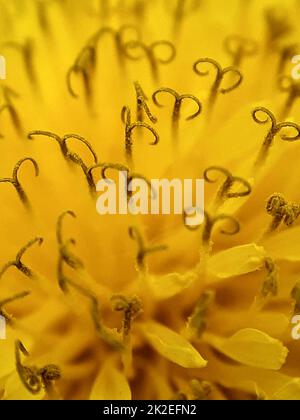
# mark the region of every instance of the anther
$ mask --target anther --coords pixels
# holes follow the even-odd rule
[[[300,215],[300,205],[286,201],[282,194],[276,193],[271,196],[268,200],[266,206],[267,213],[273,217],[273,220],[269,228],[267,233],[271,233],[275,231],[280,225],[282,223],[289,227],[294,224]]]
[[[118,312],[123,312],[124,315],[122,327],[123,339],[125,343],[129,336],[132,329],[132,324],[135,319],[139,316],[142,310],[142,302],[138,297],[134,297],[129,299],[124,296],[120,295],[116,295],[112,297],[113,309]]]

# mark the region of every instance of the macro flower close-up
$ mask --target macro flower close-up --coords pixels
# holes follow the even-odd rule
[[[300,191],[298,187],[300,144],[300,51],[299,0],[71,0],[0,0],[0,239],[0,400],[161,400],[170,401],[223,400],[300,400]]]

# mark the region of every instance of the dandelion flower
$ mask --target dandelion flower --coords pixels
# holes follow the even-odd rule
[[[6,61],[6,80],[1,80],[0,145],[1,154],[0,177],[1,216],[0,231],[0,314],[6,325],[6,340],[0,340],[0,399],[89,399],[93,400],[146,399],[237,400],[241,399],[300,400],[299,341],[292,339],[293,317],[300,314],[299,229],[300,203],[297,154],[300,149],[299,91],[297,81],[291,78],[292,58],[297,52],[298,25],[293,10],[300,7],[296,0],[287,0],[283,6],[275,2],[231,0],[225,3],[221,1],[164,0],[89,1],[1,0],[1,53]],[[97,182],[104,177],[117,181],[119,171],[125,171],[130,179],[205,179],[205,212],[203,225],[192,229],[185,223],[187,215],[99,215],[96,210]]]

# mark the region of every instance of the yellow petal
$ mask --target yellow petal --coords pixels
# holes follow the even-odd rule
[[[291,261],[300,261],[300,243],[299,239],[300,231],[300,226],[284,230],[276,235],[274,235],[265,241],[264,245],[269,255],[276,259]]]
[[[116,367],[113,362],[105,362],[104,366],[94,383],[90,396],[90,400],[131,400],[131,391],[128,382],[126,378]]]
[[[222,325],[222,333],[224,336],[231,335],[233,331],[248,328],[258,329],[274,337],[279,337],[286,332],[290,325],[290,318],[281,313],[273,311],[254,311],[234,309],[231,310],[220,308],[216,311],[213,311],[210,316],[210,325],[213,330],[217,326]]]
[[[282,400],[289,401],[300,400],[300,379],[296,378],[287,383],[287,384],[274,394],[270,399],[273,400]]]
[[[265,369],[276,370],[280,370],[284,364],[288,355],[288,351],[279,340],[274,339],[261,331],[253,329],[245,329],[239,331],[230,338],[226,339],[210,334],[205,334],[205,339],[216,349],[228,357],[242,364],[249,366]]]
[[[194,272],[189,272],[185,274],[172,273],[164,276],[156,276],[152,275],[147,276],[148,285],[156,298],[159,299],[167,299],[177,295],[184,290],[190,287],[193,282],[197,280],[197,276]]]
[[[210,258],[208,262],[208,269],[210,274],[220,279],[224,279],[249,273],[258,270],[262,267],[266,254],[264,248],[253,243],[235,247],[219,253]]]
[[[149,342],[159,354],[171,361],[185,368],[201,368],[206,367],[207,363],[198,352],[185,338],[166,327],[156,323],[149,323],[144,326],[144,332]]]
[[[260,394],[264,394],[269,399],[282,388],[286,386],[293,378],[292,378],[277,371],[256,368],[240,365],[230,364],[227,360],[223,360],[219,357],[212,350],[208,349],[206,354],[210,362],[205,370],[205,380],[212,382],[216,380],[216,371],[217,373],[217,383],[221,384],[225,388],[241,390],[245,392],[255,395],[258,390]]]
[[[8,340],[0,340],[0,378],[5,376],[9,374],[15,370],[15,358],[14,347],[14,343],[7,339]]]

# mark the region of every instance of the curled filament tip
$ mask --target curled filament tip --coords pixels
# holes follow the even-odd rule
[[[257,107],[252,113],[253,120],[258,124],[263,125],[270,124],[269,130],[265,138],[261,149],[258,157],[255,163],[255,168],[259,168],[266,162],[270,149],[273,144],[275,137],[279,134],[285,129],[289,129],[294,131],[294,135],[281,134],[280,138],[284,141],[292,142],[300,140],[300,127],[298,124],[291,122],[286,122],[278,123],[273,113],[268,109],[264,107]]]
[[[158,96],[162,94],[162,93],[166,93],[170,95],[174,98],[174,104],[172,116],[172,122],[173,138],[176,145],[178,138],[178,133],[179,123],[181,116],[181,109],[184,101],[189,101],[193,102],[196,106],[196,111],[190,115],[186,117],[186,121],[191,121],[200,115],[202,111],[202,105],[197,97],[193,95],[189,94],[185,94],[181,95],[173,89],[167,88],[161,88],[154,92],[153,97],[152,97],[155,104],[159,107],[164,107],[158,100]]]
[[[211,58],[201,58],[194,64],[193,68],[195,73],[200,76],[207,76],[210,74],[209,70],[203,70],[204,64],[207,69],[207,65],[211,66],[216,74],[214,81],[212,85],[208,102],[210,110],[214,105],[216,101],[218,94],[225,94],[229,93],[238,88],[241,84],[243,80],[243,76],[241,72],[236,68],[232,66],[230,67],[222,68],[220,64],[215,60]],[[225,76],[231,76],[235,79],[227,87],[223,87]]]
[[[4,178],[0,179],[0,183],[8,183],[12,184],[15,188],[18,194],[21,201],[24,205],[26,207],[30,210],[30,205],[29,200],[26,193],[21,184],[19,178],[19,173],[21,168],[25,162],[31,162],[34,168],[36,178],[39,174],[39,167],[35,159],[28,157],[25,158],[18,161],[14,168],[12,176],[12,178]]]
[[[131,112],[128,107],[124,106],[121,113],[121,119],[125,126],[125,152],[128,163],[131,167],[132,163],[132,152],[133,142],[132,133],[135,129],[139,128],[143,128],[149,131],[154,136],[154,141],[149,144],[152,145],[157,145],[160,139],[158,134],[154,128],[147,124],[143,122],[136,122],[132,123],[131,118]]]
[[[147,271],[147,267],[145,261],[146,257],[150,254],[166,250],[168,249],[166,245],[152,247],[148,247],[146,246],[143,238],[138,229],[138,228],[134,227],[130,227],[129,230],[129,235],[137,244],[138,249],[136,258],[137,262],[137,266],[140,271],[143,272]]]
[[[16,260],[10,261],[0,270],[0,279],[1,279],[5,272],[11,267],[15,267],[26,276],[33,280],[36,279],[36,276],[32,270],[26,265],[22,262],[22,259],[24,255],[32,246],[36,245],[41,246],[43,242],[43,238],[38,237],[33,239],[27,243],[24,247],[22,247],[16,256]]]
[[[218,182],[218,178],[212,177],[213,173],[225,176],[225,180],[218,192],[215,203],[215,207],[217,208],[220,206],[228,199],[245,197],[250,195],[252,191],[252,188],[249,182],[239,177],[233,176],[231,172],[226,169],[222,167],[217,166],[213,166],[206,169],[204,173],[204,178],[206,182],[210,183],[214,183]],[[238,191],[233,191],[234,187],[236,187]]]
[[[150,65],[153,79],[156,84],[159,80],[159,65],[166,65],[170,63],[175,59],[176,55],[176,48],[170,41],[161,40],[153,43],[149,45],[147,45],[140,41],[130,41],[124,45],[124,53],[126,56],[128,58],[135,61],[140,60],[146,57]],[[162,55],[163,48],[167,51],[167,55]],[[137,55],[132,52],[137,50],[141,53]]]

